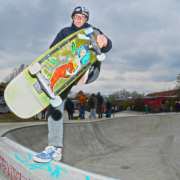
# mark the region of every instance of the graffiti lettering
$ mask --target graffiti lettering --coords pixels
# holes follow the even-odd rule
[[[27,162],[31,159],[32,155],[28,153],[23,153],[25,152],[17,151],[19,152],[15,152],[15,156],[17,160],[18,160],[22,163],[26,163]]]
[[[11,165],[1,156],[0,157],[0,170],[4,171],[2,172],[4,173],[12,180],[27,180],[21,173],[17,172],[17,170]]]
[[[60,170],[66,173],[68,173],[68,172],[56,165],[55,164],[55,168],[54,173],[50,164],[52,162],[48,162],[48,163],[39,164],[37,163],[31,164],[27,164],[25,165],[32,167],[28,170],[32,170],[39,169],[44,170],[50,172],[50,177],[54,177],[55,175],[55,178],[59,178],[59,174],[60,176],[59,172]]]
[[[25,165],[30,167],[29,170],[34,170],[38,169],[49,172],[50,173],[50,177],[55,177],[57,180],[60,176],[60,171],[64,172],[64,173],[68,174],[68,172],[62,168],[56,165],[54,165],[54,167],[51,165],[52,161],[48,162],[49,163],[44,163],[40,164],[35,162],[36,163],[31,164],[27,164],[27,163],[33,156],[32,154],[19,151],[15,153],[15,155],[16,159],[20,161],[21,163],[25,163]],[[84,177],[87,178],[84,180],[90,180],[88,176]],[[19,180],[18,178],[17,180]]]

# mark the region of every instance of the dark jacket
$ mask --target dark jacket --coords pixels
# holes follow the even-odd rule
[[[65,38],[74,33],[82,29],[84,29],[90,27],[91,27],[91,25],[87,23],[84,24],[84,25],[79,28],[77,27],[73,24],[69,27],[66,27],[61,30],[57,35],[53,42],[50,46],[51,49],[54,45],[55,45],[61,41]],[[105,53],[109,51],[112,47],[112,43],[111,40],[106,37],[108,40],[108,46],[101,49],[101,51]],[[101,34],[103,34],[100,30],[94,27],[92,28],[97,31]]]
[[[72,22],[72,25],[70,27],[66,27],[61,30],[57,35],[53,42],[50,46],[51,49],[54,45],[55,45],[61,41],[65,38],[74,33],[82,29],[84,29],[90,27],[91,27],[91,25],[87,23],[86,23],[82,26],[80,28],[76,27]],[[99,61],[97,61],[90,67],[88,76],[87,80],[85,84],[88,84],[94,82],[98,77],[100,72],[101,62]],[[110,39],[106,37],[108,41],[108,43],[107,47],[104,47],[100,50],[105,53],[109,51],[112,47],[112,43]],[[100,30],[94,27],[93,28],[94,30],[100,32],[98,33],[103,34]]]
[[[104,100],[102,96],[101,95],[97,95],[96,97],[98,102],[98,105],[102,105]]]
[[[98,102],[96,97],[93,97],[91,95],[88,101],[88,104],[89,108],[97,108]],[[91,98],[92,98],[94,102],[94,106],[91,106],[89,103]]]
[[[73,112],[74,110],[74,104],[69,98],[65,103],[65,109],[69,112]]]
[[[107,102],[106,105],[106,109],[110,110],[112,106],[111,103]]]

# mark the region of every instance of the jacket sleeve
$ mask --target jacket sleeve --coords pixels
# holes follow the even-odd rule
[[[101,51],[102,52],[106,53],[107,52],[112,48],[112,42],[106,35],[106,37],[108,41],[108,42],[107,46],[102,48]],[[97,35],[99,34],[103,34],[104,35],[102,31],[101,30],[94,27],[93,28]]]
[[[106,37],[108,41],[108,45],[107,46],[102,48],[101,51],[102,52],[106,53],[107,52],[112,48],[112,43],[110,39]]]

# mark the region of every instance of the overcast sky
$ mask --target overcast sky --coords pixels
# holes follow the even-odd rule
[[[49,49],[50,45],[59,31],[63,28],[70,25],[72,21],[71,16],[73,9],[79,5],[87,7],[90,12],[90,16],[89,23],[98,28],[108,37],[112,40],[113,48],[107,54],[106,60],[102,63],[100,77],[93,83],[88,85],[73,87],[74,92],[81,90],[96,93],[100,91],[103,94],[109,94],[113,92],[124,88],[129,91],[137,90],[138,92],[147,94],[152,92],[173,89],[175,85],[176,77],[180,71],[180,0],[99,0],[93,0],[89,1],[81,0],[76,1],[72,0],[8,0],[4,1],[0,0],[0,81],[3,81],[6,76],[11,72],[13,68],[17,67],[22,64],[28,65]]]

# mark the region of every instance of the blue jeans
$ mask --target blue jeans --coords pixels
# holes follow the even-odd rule
[[[72,87],[72,85],[66,89],[63,93],[61,93],[62,102],[60,106],[56,107],[54,107],[51,105],[48,106],[47,111],[48,129],[49,133],[48,134],[48,141],[49,141],[48,145],[50,146],[63,147],[63,118],[64,106],[67,96],[70,91]]]
[[[102,105],[98,105],[98,113],[99,117],[102,117]]]
[[[79,117],[85,118],[85,112],[86,106],[84,105],[85,106],[80,106],[80,110]]]
[[[43,110],[41,113],[41,119],[45,119],[45,115],[46,111]]]
[[[106,117],[110,117],[111,116],[110,109],[107,109]]]
[[[68,112],[68,114],[69,120],[73,119],[73,110],[72,112]]]

